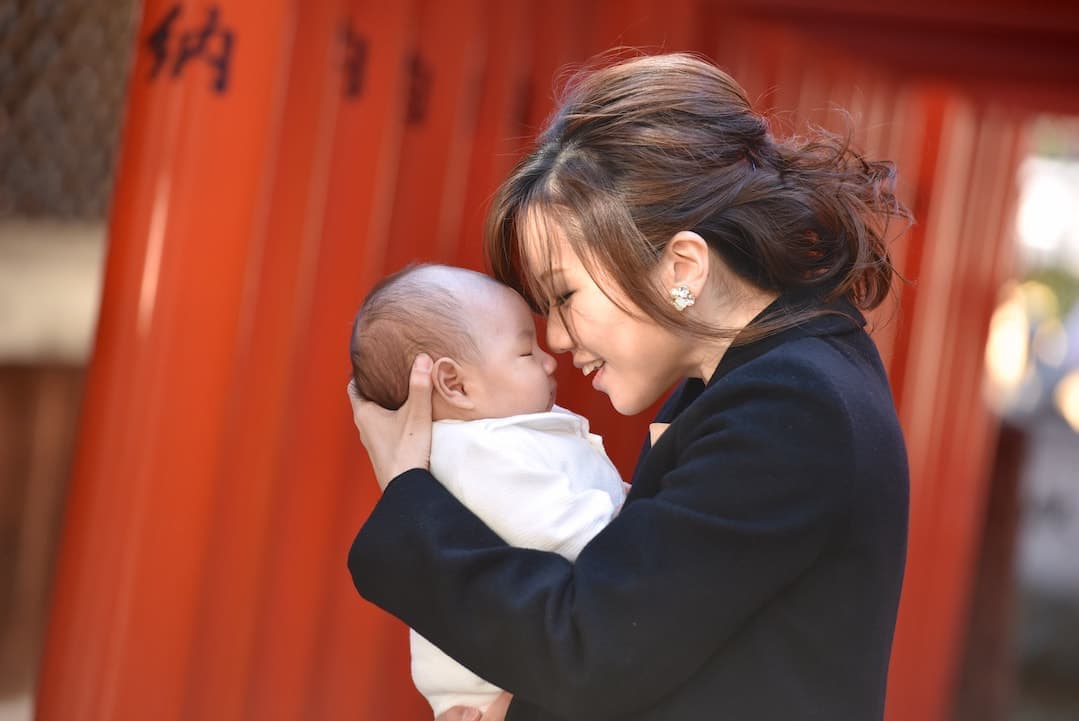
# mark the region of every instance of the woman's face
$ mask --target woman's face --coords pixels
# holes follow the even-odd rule
[[[687,341],[652,320],[631,303],[612,282],[600,277],[601,289],[555,224],[547,223],[543,232],[552,234],[553,255],[550,260],[551,277],[545,284],[553,290],[547,321],[547,344],[553,353],[572,353],[574,365],[592,378],[593,387],[607,394],[615,410],[624,415],[632,415],[647,409],[671,387],[692,372]],[[528,264],[542,274],[547,273],[546,242],[537,232],[526,235],[523,248]]]

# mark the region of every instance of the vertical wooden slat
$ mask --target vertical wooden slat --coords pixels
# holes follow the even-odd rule
[[[546,7],[537,24],[536,55],[534,62],[534,111],[532,115],[536,132],[554,108],[565,83],[574,72],[594,61],[597,55],[613,47],[623,48],[615,57],[632,56],[637,50],[627,50],[625,46],[648,44],[650,11],[649,3],[639,0],[627,6],[605,0],[580,3],[555,2]],[[645,434],[648,412],[635,418],[625,418],[613,410],[606,396],[595,392],[588,380],[565,357],[559,357],[558,384],[558,403],[589,418],[593,432],[603,435],[606,451],[625,479],[630,477]],[[612,58],[600,58],[601,64]]]
[[[417,0],[410,46],[400,61],[409,76],[397,176],[382,272],[390,273],[416,261],[450,262],[456,254],[477,113],[480,99],[487,19],[482,0],[448,4],[429,0]],[[373,626],[373,648],[378,649],[377,681],[381,687],[402,689],[396,681],[410,677],[406,628],[396,621]],[[392,714],[409,708],[418,713],[425,703],[412,688],[369,700]]]
[[[410,676],[400,667],[386,662],[385,637],[397,643],[390,651],[399,658],[404,641],[399,622],[356,596],[343,561],[352,538],[379,493],[352,424],[344,389],[349,372],[347,349],[352,317],[366,291],[383,273],[408,98],[409,78],[404,60],[414,41],[416,7],[410,2],[388,4],[349,0],[343,21],[358,48],[363,48],[363,63],[349,66],[354,83],[338,109],[317,274],[310,308],[302,362],[297,367],[292,415],[296,422],[288,445],[300,448],[301,459],[281,473],[281,488],[292,485],[298,495],[311,485],[326,486],[332,507],[324,510],[324,527],[313,531],[315,556],[302,561],[318,569],[319,602],[312,631],[318,652],[306,673],[307,691],[303,719],[423,718],[424,703],[411,687]]]
[[[484,218],[491,197],[530,143],[526,127],[530,87],[530,62],[534,40],[530,28],[539,10],[526,0],[489,0],[485,11],[489,19],[485,35],[486,48],[482,74],[482,88],[471,145],[471,154],[461,216],[460,228],[454,240],[454,260],[458,264],[478,270],[484,268],[483,247]]]
[[[217,716],[240,719],[253,708],[258,719],[293,718],[304,698],[293,665],[310,661],[301,616],[267,618],[266,607],[281,599],[293,600],[302,593],[299,586],[286,593],[267,593],[266,575],[277,566],[266,563],[263,556],[274,551],[280,532],[280,490],[272,484],[285,453],[291,375],[302,336],[319,237],[313,219],[321,217],[334,119],[341,85],[337,60],[341,2],[297,6],[290,18],[294,39],[281,53],[289,66],[281,126],[269,145],[274,150],[264,227],[251,253],[226,413],[225,442],[218,458],[208,554],[203,560],[203,585],[183,717],[193,719]],[[266,638],[288,646],[271,655],[264,652]],[[263,711],[272,695],[273,711]]]
[[[532,26],[533,40],[532,45],[530,93],[526,118],[526,132],[530,139],[536,135],[554,108],[556,92],[562,87],[560,82],[571,69],[573,64],[582,62],[587,56],[587,37],[590,27],[587,21],[590,15],[590,4],[570,0],[552,0],[543,4],[542,11],[534,13]]]
[[[911,519],[907,569],[891,671],[888,718],[903,720],[922,716],[933,703],[927,663],[936,671],[937,661],[926,657],[931,650],[931,637],[941,629],[935,626],[931,605],[938,589],[933,589],[929,565],[934,555],[933,521],[938,487],[933,481],[930,458],[943,430],[933,422],[933,404],[937,394],[935,374],[940,367],[949,363],[939,355],[947,349],[944,320],[947,316],[947,286],[956,269],[956,239],[961,218],[955,200],[966,179],[973,145],[973,120],[970,108],[950,101],[946,96],[936,96],[928,107],[931,112],[940,112],[939,136],[931,140],[941,148],[922,188],[934,188],[933,203],[922,217],[925,230],[914,242],[920,241],[921,261],[913,277],[917,278],[917,291],[905,297],[905,308],[914,313],[902,360],[904,372],[897,384],[901,390],[900,412],[906,434],[911,468]]]
[[[289,376],[288,421],[282,445],[289,450],[279,458],[274,481],[276,507],[273,537],[269,540],[263,559],[266,571],[256,667],[249,681],[253,701],[246,717],[253,720],[312,718],[321,708],[322,718],[351,718],[365,707],[371,717],[407,717],[413,693],[408,683],[407,665],[396,667],[377,687],[365,686],[368,693],[359,709],[338,703],[328,708],[317,690],[323,688],[325,619],[340,596],[355,597],[342,563],[350,541],[333,522],[343,493],[339,482],[343,460],[356,458],[343,445],[347,439],[355,443],[343,388],[348,376],[347,348],[350,317],[358,301],[358,274],[342,273],[363,258],[360,245],[333,233],[321,204],[312,210],[307,229],[311,273],[302,297],[294,347],[298,354]],[[397,652],[369,636],[354,638],[355,651],[340,672],[369,655],[381,661]],[[369,497],[376,490],[363,465],[357,463],[352,481]],[[378,16],[377,21],[392,33],[414,17],[411,13]],[[370,627],[375,637],[388,627],[401,628],[380,613],[379,623]],[[366,25],[368,18],[354,18],[357,32],[374,33],[380,28]],[[367,143],[363,166],[375,160],[380,149]],[[334,78],[334,96],[341,95],[338,69],[320,69]],[[376,679],[383,673],[383,664],[368,664]],[[321,200],[326,197],[326,184],[311,191]],[[332,125],[322,133],[329,141],[335,137]],[[390,43],[379,52],[394,52],[399,49]],[[340,28],[342,15],[333,18],[334,28]],[[396,113],[398,106],[393,104],[382,112]],[[332,180],[343,181],[339,168]],[[371,608],[354,611],[371,615]]]
[[[960,639],[970,590],[996,424],[981,397],[985,337],[1011,241],[1004,215],[1006,193],[1012,188],[1018,160],[1017,126],[953,99],[944,102],[939,139],[940,154],[933,180],[934,198],[926,221],[917,290],[908,293],[905,304],[913,313],[901,363],[901,416],[907,433],[912,479],[910,551],[893,661],[889,718],[904,721],[913,717],[941,721],[948,715],[956,677]]]
[[[201,586],[201,565],[209,537],[209,508],[225,426],[234,347],[252,243],[258,233],[282,89],[281,47],[289,45],[287,4],[243,1],[169,3],[151,0],[144,6],[110,233],[110,248],[100,329],[92,365],[38,699],[38,719],[180,719]],[[228,74],[218,72],[210,61],[223,57],[232,42]],[[199,29],[208,31],[201,54]]]
[[[404,60],[411,76],[397,187],[391,224],[386,271],[394,271],[415,260],[449,261],[456,251],[474,129],[480,96],[484,43],[484,3],[480,0],[452,3],[420,0],[415,45]]]

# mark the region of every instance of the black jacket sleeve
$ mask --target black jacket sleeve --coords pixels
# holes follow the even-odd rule
[[[510,547],[459,503],[426,470],[411,470],[393,480],[353,544],[348,562],[356,588],[366,598],[394,614],[483,677],[527,701],[568,719],[606,720],[656,703],[714,655],[745,621],[810,567],[846,514],[852,469],[851,422],[839,393],[795,361],[709,388],[680,416],[656,445],[673,443],[674,464],[660,475],[655,494],[627,503],[621,514],[585,547],[574,565],[555,554]]]

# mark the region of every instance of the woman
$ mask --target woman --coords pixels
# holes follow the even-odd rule
[[[417,359],[408,404],[394,414],[354,398],[355,419],[385,493],[356,539],[348,561],[357,589],[479,674],[513,693],[510,720],[693,719],[868,721],[882,718],[888,661],[905,558],[908,483],[905,451],[886,376],[859,309],[873,308],[887,296],[894,274],[885,244],[889,219],[908,217],[893,195],[894,168],[864,158],[831,134],[779,142],[730,76],[691,55],[631,59],[578,77],[532,152],[501,187],[491,214],[487,247],[496,277],[522,292],[546,318],[549,349],[568,354],[621,414],[638,414],[679,383],[655,420],[669,426],[642,454],[622,513],[570,563],[557,555],[509,547],[446,492],[426,469],[429,444],[429,358]]]

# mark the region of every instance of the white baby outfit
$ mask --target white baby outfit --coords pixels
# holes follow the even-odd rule
[[[552,551],[573,561],[584,546],[618,513],[628,488],[605,453],[600,436],[589,433],[587,419],[557,406],[548,412],[472,421],[445,420],[434,422],[431,455],[431,472],[447,489],[503,539],[513,546]],[[456,704],[486,709],[501,690],[467,670],[413,630],[410,635],[413,681],[430,703],[436,716]]]

